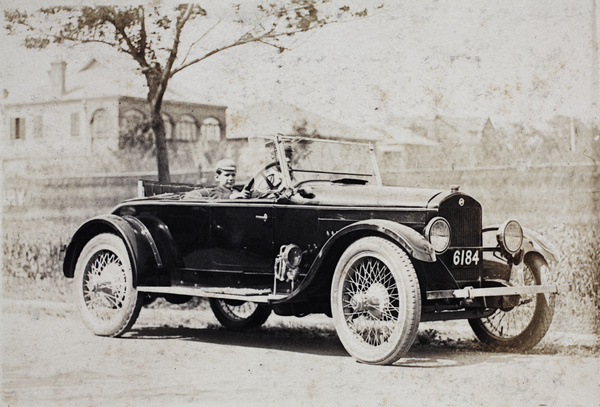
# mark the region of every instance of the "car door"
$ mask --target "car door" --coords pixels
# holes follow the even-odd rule
[[[263,274],[273,274],[273,267],[275,255],[273,248],[273,229],[275,224],[274,213],[274,202],[270,199],[241,199],[239,200],[225,200],[213,203],[211,207],[211,254],[214,267],[219,270],[232,271],[257,272]]]

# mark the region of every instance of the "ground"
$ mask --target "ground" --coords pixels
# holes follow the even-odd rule
[[[596,338],[592,336],[549,333],[540,346],[527,354],[485,352],[474,340],[465,321],[421,324],[419,337],[407,355],[393,366],[372,366],[358,363],[348,355],[338,340],[330,318],[317,315],[300,319],[272,316],[258,332],[234,333],[221,328],[206,306],[188,310],[171,307],[144,308],[134,328],[122,338],[106,338],[94,336],[85,328],[72,305],[66,303],[4,299],[2,318],[2,405],[15,406],[222,406],[391,406],[434,405],[457,406],[600,406],[600,358],[596,352],[585,351]]]

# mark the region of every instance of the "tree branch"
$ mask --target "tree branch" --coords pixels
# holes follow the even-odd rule
[[[147,46],[147,37],[145,21],[145,12],[143,6],[139,6],[138,11],[140,14],[140,36],[139,47],[138,47],[140,55],[145,55]]]
[[[115,18],[106,17],[105,21],[113,25],[115,29],[121,36],[122,40],[124,40],[127,45],[127,49],[125,52],[129,54],[139,63],[142,68],[145,68],[149,66],[148,62],[146,61],[145,54],[141,54],[139,50],[136,48],[131,39],[125,30],[125,27],[118,24]]]
[[[172,70],[170,77],[183,70],[208,58],[209,57],[218,53],[234,47],[244,45],[250,43],[263,43],[272,46],[277,47],[276,45],[270,44],[264,41],[266,39],[277,39],[281,37],[292,36],[298,33],[308,31],[305,29],[300,28],[298,29],[272,34],[276,30],[272,29],[263,35],[256,37],[250,37],[245,34],[236,40],[236,41],[224,46],[215,49],[202,56],[195,59]],[[285,48],[283,47],[279,47],[278,49]],[[322,23],[324,25],[330,23]]]
[[[177,20],[173,42],[169,55],[162,74],[161,83],[166,84],[168,80],[172,75],[171,71],[178,54],[178,50],[180,43],[180,39],[183,28],[189,19],[192,13],[194,5],[188,4],[185,9],[179,16]],[[166,86],[163,87],[166,89]]]
[[[183,60],[181,64],[184,65],[191,52],[192,48],[200,42],[215,28],[224,20],[221,19],[210,28],[197,40],[192,43],[189,47]]]
[[[272,44],[266,41],[262,40],[258,41],[257,42],[276,48],[280,53],[283,52],[285,50],[290,50],[290,49],[280,45]]]

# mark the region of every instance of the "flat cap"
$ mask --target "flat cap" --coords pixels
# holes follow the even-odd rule
[[[223,159],[219,161],[218,161],[216,165],[216,171],[220,170],[225,171],[235,171],[237,170],[237,166],[235,162],[231,159]]]

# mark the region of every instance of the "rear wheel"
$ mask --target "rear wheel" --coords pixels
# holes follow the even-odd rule
[[[76,304],[85,323],[90,330],[97,335],[119,337],[133,325],[139,314],[143,301],[143,296],[137,292],[133,285],[133,275],[129,256],[123,240],[116,235],[104,233],[94,237],[84,247],[77,261],[74,278],[74,292]]]
[[[219,322],[225,327],[232,330],[242,330],[260,327],[267,320],[271,313],[271,307],[266,304],[260,304],[251,302],[247,302],[239,300],[234,300],[210,298],[209,301],[212,311]]]
[[[342,254],[334,273],[331,291],[331,305],[334,322],[338,336],[344,347],[353,357],[362,362],[382,365],[394,363],[409,350],[415,339],[420,320],[421,308],[420,288],[415,270],[408,256],[400,247],[389,241],[379,237],[366,237],[355,242]]]
[[[504,309],[498,309],[489,317],[478,319],[470,319],[469,323],[478,339],[488,347],[499,350],[527,350],[532,348],[541,341],[547,332],[553,319],[554,309],[554,296],[550,294],[548,299],[545,294],[531,294],[529,295],[521,295],[518,303],[511,307]],[[525,286],[540,285],[542,272],[547,272],[548,266],[542,256],[534,253],[526,256],[523,262],[517,267],[512,267],[509,283],[515,286]]]

